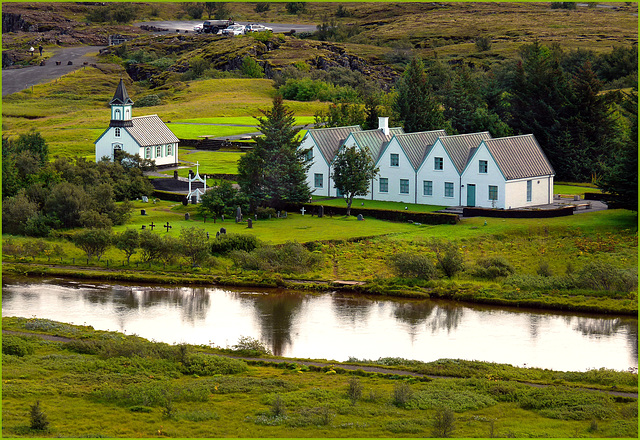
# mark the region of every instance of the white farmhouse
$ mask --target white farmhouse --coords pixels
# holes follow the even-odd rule
[[[111,110],[111,120],[109,126],[95,142],[95,157],[97,162],[105,157],[113,161],[117,154],[122,151],[132,155],[138,154],[141,158],[149,159],[155,161],[156,166],[176,165],[178,161],[178,139],[157,115],[132,117],[133,102],[130,98],[121,78],[113,98],[110,102]]]
[[[380,154],[376,165],[379,169],[377,184],[373,184],[372,199],[374,200],[403,202],[408,203],[429,203],[418,201],[418,196],[426,191],[423,183],[419,184],[417,172],[434,143],[441,137],[446,136],[446,132],[442,129],[432,131],[401,134],[395,134]]]
[[[422,191],[418,197],[418,203],[434,205],[451,206],[462,206],[461,191],[461,175],[465,168],[469,159],[482,141],[492,138],[488,132],[477,133],[446,136],[440,137],[429,150],[417,172],[418,185],[422,187]]]
[[[553,181],[555,172],[532,134],[526,135],[483,140],[469,159],[461,176],[463,206],[474,207],[517,208],[548,204],[553,203]]]

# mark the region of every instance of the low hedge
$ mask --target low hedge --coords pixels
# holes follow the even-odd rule
[[[564,207],[555,209],[543,210],[506,210],[486,208],[473,208],[465,207],[463,210],[463,217],[486,217],[509,218],[547,218],[573,215],[574,209],[573,207]]]

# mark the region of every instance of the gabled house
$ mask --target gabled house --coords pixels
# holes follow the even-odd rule
[[[331,175],[332,170],[331,165],[339,149],[343,144],[347,137],[353,132],[363,131],[360,126],[349,126],[343,127],[309,129],[305,135],[299,148],[302,150],[310,150],[307,156],[307,160],[311,161],[311,165],[307,172],[307,182],[314,195],[335,196],[336,193]]]
[[[178,139],[157,115],[152,115],[136,117],[132,117],[132,108],[134,103],[130,98],[121,78],[110,104],[111,110],[111,120],[109,126],[95,142],[95,160],[99,161],[106,156],[112,161],[122,151],[132,155],[138,154],[141,158],[149,159],[155,161],[156,166],[176,165],[178,161]]]
[[[461,176],[461,189],[463,205],[471,207],[518,208],[553,203],[553,180],[555,173],[553,169],[533,135],[522,135],[493,139],[484,139],[471,155]]]
[[[441,137],[446,136],[446,132],[441,130],[423,132],[400,134],[394,135],[381,152],[376,165],[379,169],[377,180],[372,186],[372,200],[395,201],[409,203],[418,203],[418,194],[423,189],[418,184],[417,171],[434,143]]]
[[[457,206],[462,205],[461,194],[461,175],[471,157],[482,141],[492,138],[489,132],[445,136],[438,138],[426,154],[424,159],[417,172],[418,185],[422,190],[417,198],[418,203],[447,206]]]

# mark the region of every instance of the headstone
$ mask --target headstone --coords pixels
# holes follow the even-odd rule
[[[184,197],[182,201],[182,204],[185,206],[187,206],[189,202],[188,203],[188,198],[186,197]]]
[[[208,241],[210,239],[210,235],[208,231],[206,234],[207,238]]]
[[[300,210],[302,214],[303,217],[304,215],[306,211],[306,210],[303,206]]]
[[[191,204],[197,204],[197,197],[196,195],[192,195],[191,198]]]
[[[322,205],[318,207],[318,217],[321,218],[324,216],[324,208]]]
[[[221,233],[219,234],[226,234],[226,230],[225,228],[221,228],[219,232]]]
[[[174,170],[173,178],[177,180],[179,176],[178,175],[178,171],[176,170]]]
[[[216,235],[217,240],[220,236],[220,234],[219,230],[216,234]]]
[[[238,223],[242,221],[242,214],[240,206],[238,206],[236,210],[236,223]]]
[[[169,229],[173,228],[172,227],[171,225],[170,227],[168,220],[166,224],[167,225],[164,225],[162,226],[166,228],[166,232],[169,232]]]
[[[258,221],[257,220],[258,218],[257,214],[254,214],[254,220]]]
[[[141,209],[141,215],[144,215],[142,216],[146,215],[146,211],[145,209]]]
[[[251,218],[249,218],[248,221],[248,228],[250,229],[252,228],[252,224],[253,222]]]
[[[153,231],[153,230],[156,225],[152,222],[149,226],[150,226],[151,230]]]
[[[141,228],[143,230],[147,229],[146,228],[146,225],[142,225]]]
[[[283,218],[287,219],[285,218],[287,218],[287,213],[285,210],[283,213]]]
[[[190,219],[190,215],[187,211],[187,213],[185,213],[185,220],[189,221],[188,220]]]
[[[579,201],[580,199],[580,195],[574,195],[574,201]]]
[[[148,197],[143,195],[142,198],[142,202],[144,203],[148,203]]]
[[[280,211],[277,211],[277,218],[280,218]]]
[[[221,215],[221,221],[224,221],[224,215]]]
[[[364,219],[362,215],[363,214],[358,214],[357,219],[359,221],[363,221]]]

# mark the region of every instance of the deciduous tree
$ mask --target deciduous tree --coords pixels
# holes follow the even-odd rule
[[[333,170],[331,177],[334,181],[334,185],[341,193],[347,204],[347,216],[349,216],[352,203],[355,196],[363,196],[367,195],[370,184],[377,174],[379,170],[375,165],[369,152],[356,147],[342,149],[337,155],[332,164]]]

